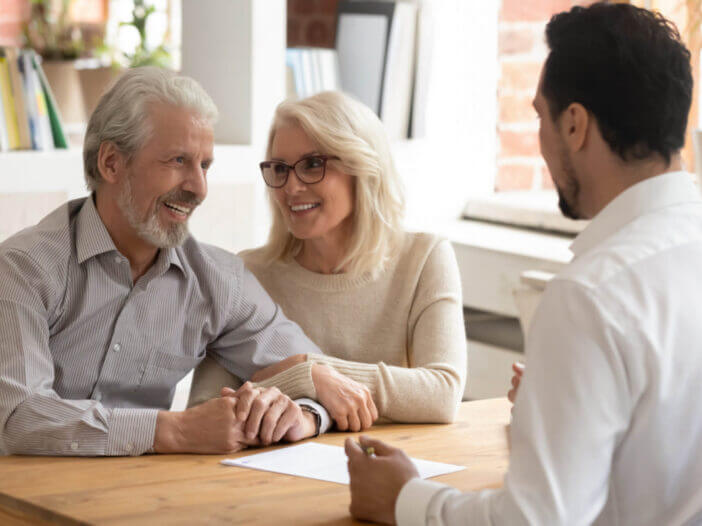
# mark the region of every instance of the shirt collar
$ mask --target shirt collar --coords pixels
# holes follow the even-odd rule
[[[111,237],[108,232],[99,215],[95,206],[94,194],[86,198],[77,218],[76,229],[76,246],[78,262],[80,264],[89,259],[100,254],[117,250]]]
[[[635,219],[649,212],[669,206],[679,204],[701,200],[700,192],[691,174],[683,171],[676,171],[662,174],[642,181],[628,188],[616,197],[590,221],[589,225],[578,235],[569,248],[576,257],[594,247]]]
[[[118,251],[96,208],[94,201],[94,194],[86,198],[77,218],[76,235],[76,247],[78,263],[80,264],[93,257],[107,252]],[[160,249],[157,259],[154,264],[162,266],[164,271],[174,265],[185,274],[185,270],[177,250],[173,248]]]

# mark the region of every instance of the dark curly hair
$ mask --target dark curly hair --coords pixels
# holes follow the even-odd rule
[[[580,103],[594,115],[604,140],[625,161],[644,159],[658,153],[669,164],[672,154],[683,148],[693,86],[689,51],[682,42],[676,26],[659,14],[626,4],[596,3],[588,7],[574,7],[569,11],[554,15],[546,27],[546,38],[550,53],[545,63],[542,90],[554,121],[573,102]]]

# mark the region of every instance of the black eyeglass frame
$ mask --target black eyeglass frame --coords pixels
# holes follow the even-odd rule
[[[322,181],[326,174],[327,162],[330,160],[340,160],[339,156],[321,155],[313,154],[315,155],[308,155],[301,158],[292,165],[290,165],[283,161],[263,161],[258,164],[265,184],[270,187],[275,188],[283,188],[287,183],[291,170],[294,172],[299,181],[305,184],[316,184]],[[299,163],[310,159],[319,159],[323,161],[321,177],[317,180],[310,182],[303,179],[296,171],[296,167]],[[285,177],[281,185],[273,185],[268,182],[263,174],[264,170],[274,165],[283,165],[288,169]]]

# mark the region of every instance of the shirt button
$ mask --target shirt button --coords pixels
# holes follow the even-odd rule
[[[129,443],[125,446],[125,448],[127,452],[131,452],[133,449],[133,444]]]
[[[117,264],[121,264],[122,260],[122,258],[118,256],[115,256],[114,258],[114,262]]]
[[[94,400],[99,401],[103,400],[102,399],[102,394],[98,392],[94,396]]]
[[[112,348],[114,352],[119,352],[121,350],[121,346],[119,343],[115,343]]]
[[[79,446],[78,442],[72,442],[70,446],[71,450],[76,452]]]

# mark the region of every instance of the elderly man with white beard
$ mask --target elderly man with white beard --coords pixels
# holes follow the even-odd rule
[[[207,194],[206,172],[213,161],[213,124],[218,113],[212,100],[194,80],[153,68],[138,68],[126,72],[102,98],[90,120],[85,138],[84,169],[91,196],[68,202],[33,226],[0,243],[0,439],[6,452],[18,454],[103,456],[185,452],[230,453],[248,445],[297,440],[326,430],[329,420],[324,407],[311,399],[293,401],[276,388],[245,385],[238,392],[224,391],[222,396],[182,412],[169,411],[176,383],[209,354],[239,378],[247,379],[260,368],[297,354],[321,352],[294,323],[290,322],[238,259],[226,251],[198,243],[188,233],[187,220]],[[338,374],[338,382],[353,382]]]

